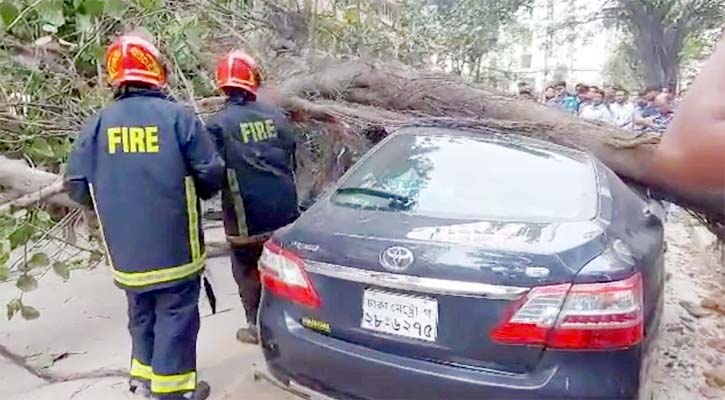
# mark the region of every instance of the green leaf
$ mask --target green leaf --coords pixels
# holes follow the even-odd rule
[[[39,221],[43,222],[47,222],[51,220],[51,216],[46,211],[42,210],[38,210],[35,215],[35,218]]]
[[[31,152],[37,155],[49,158],[54,158],[55,156],[52,148],[45,138],[37,138],[33,140],[31,147]]]
[[[119,19],[123,16],[124,13],[127,8],[126,4],[120,0],[106,0],[104,10],[106,14],[112,17]]]
[[[146,11],[155,11],[159,9],[161,5],[162,1],[163,0],[138,0],[139,5]]]
[[[40,314],[38,310],[31,306],[27,306],[23,305],[21,308],[21,316],[26,320],[34,320],[38,318],[39,318]]]
[[[4,24],[8,25],[16,19],[19,14],[18,8],[14,5],[12,0],[6,0],[0,3],[0,17]]]
[[[79,31],[83,32],[87,32],[90,31],[93,26],[93,21],[92,23],[93,18],[91,15],[81,14],[77,14],[76,17],[76,23]]]
[[[344,18],[349,25],[357,25],[360,21],[360,13],[356,6],[351,6],[346,9],[344,13]]]
[[[28,263],[31,268],[34,267],[47,266],[49,263],[49,259],[46,253],[36,253],[31,256],[31,257]]]
[[[10,272],[8,268],[4,265],[4,261],[3,263],[0,263],[0,281],[5,281],[9,278],[10,274]]]
[[[18,219],[22,219],[26,217],[28,213],[28,210],[24,208],[18,210],[13,213],[13,218]]]
[[[105,5],[103,0],[84,0],[83,3],[83,7],[88,15],[95,16],[101,15],[103,13]]]
[[[24,292],[29,292],[37,289],[38,285],[37,280],[33,277],[29,275],[25,274],[18,278],[16,285],[17,287]]]
[[[26,224],[25,224],[15,229],[8,237],[11,244],[11,248],[15,249],[20,246],[25,244],[32,236],[34,232],[33,228]]]
[[[8,253],[12,250],[12,246],[9,240],[5,239],[1,239],[3,240],[0,240],[0,254],[7,253]]]
[[[55,25],[49,24],[46,23],[41,26],[41,28],[44,32],[51,33],[56,33],[58,32],[58,28]]]
[[[11,320],[16,313],[22,309],[22,303],[20,299],[16,298],[7,303],[7,320]]]
[[[93,57],[97,60],[103,61],[105,57],[105,48],[101,46],[97,45],[93,45],[91,48],[91,53]]]
[[[53,269],[56,274],[65,280],[68,280],[70,277],[70,270],[67,264],[63,262],[58,261],[53,264]]]
[[[50,144],[52,148],[56,159],[64,159],[67,157],[70,150],[70,143],[66,139],[61,141],[57,141]]]
[[[63,12],[63,0],[44,0],[35,8],[41,18],[46,22],[51,24],[57,27],[59,27],[65,24],[65,18]]]

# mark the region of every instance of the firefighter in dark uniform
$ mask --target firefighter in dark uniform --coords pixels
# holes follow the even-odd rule
[[[287,118],[274,107],[257,102],[256,97],[260,82],[260,73],[255,61],[242,51],[231,51],[220,60],[216,69],[216,79],[220,90],[227,98],[225,108],[208,121],[207,126],[226,165],[226,178],[222,193],[222,202],[225,230],[228,241],[233,250],[231,260],[233,273],[245,311],[248,326],[237,331],[237,340],[246,343],[258,344],[257,317],[261,288],[257,265],[264,242],[273,231],[294,221],[299,215],[298,203],[294,177],[295,163],[295,144]]]
[[[132,350],[130,391],[157,399],[203,399],[209,396],[209,385],[196,379],[196,344],[200,321],[198,306],[201,274],[205,265],[205,251],[200,219],[200,199],[210,198],[221,188],[224,171],[223,162],[216,152],[213,143],[194,114],[170,99],[162,91],[166,85],[166,70],[154,45],[143,37],[123,36],[109,46],[106,55],[107,78],[116,91],[115,101],[89,120],[71,155],[65,181],[71,197],[78,202],[95,208],[115,282],[127,295]]]

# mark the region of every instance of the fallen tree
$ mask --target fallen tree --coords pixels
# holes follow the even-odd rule
[[[401,126],[418,125],[455,127],[495,135],[515,134],[528,136],[591,152],[625,180],[655,189],[697,215],[721,238],[725,235],[723,206],[725,199],[722,192],[716,193],[694,190],[682,191],[650,174],[650,166],[660,138],[649,133],[635,134],[608,126],[588,122],[530,101],[513,98],[445,74],[415,70],[402,65],[355,60],[346,61],[323,59],[298,67],[296,72],[262,91],[260,100],[276,104],[285,109],[306,135],[303,145],[301,191],[304,197],[313,198],[338,177],[373,143]],[[38,172],[19,161],[0,159],[8,167],[0,169],[0,184],[16,196],[13,201],[26,205],[36,200],[45,200],[67,206],[73,206],[69,199],[57,190],[57,175],[45,172]],[[208,115],[221,105],[222,98],[196,99],[195,108]]]
[[[342,141],[352,133],[382,135],[398,127],[408,125],[451,126],[496,135],[515,134],[528,136],[591,152],[627,182],[652,188],[663,197],[689,210],[721,238],[725,237],[725,193],[722,188],[711,190],[690,187],[684,182],[673,182],[661,178],[651,167],[660,140],[658,135],[644,133],[636,134],[606,125],[592,123],[531,101],[518,99],[442,74],[415,70],[399,65],[355,61],[333,62],[328,61],[283,81],[278,88],[267,93],[268,100],[285,107],[298,122],[322,127],[328,137],[340,137]],[[340,167],[335,160],[328,159],[322,171],[338,171]],[[323,184],[337,174],[324,174],[319,184]],[[360,144],[355,140],[348,140],[352,149]]]

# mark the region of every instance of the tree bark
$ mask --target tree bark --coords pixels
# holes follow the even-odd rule
[[[65,194],[51,190],[50,195],[46,198],[41,195],[49,187],[55,184],[57,186],[61,179],[59,175],[31,167],[24,160],[13,160],[0,155],[0,187],[5,187],[4,196],[7,201],[17,200],[22,202],[32,198],[33,194],[39,194],[38,200],[42,199],[55,204],[72,208],[77,208],[80,206],[72,200]],[[30,196],[19,200],[23,196]],[[24,205],[30,204],[33,202],[21,204]]]
[[[303,123],[336,121],[344,125],[349,133],[351,126],[361,132],[372,126],[381,126],[393,129],[402,125],[419,123],[453,125],[495,134],[520,134],[591,152],[621,177],[666,193],[669,198],[688,208],[706,214],[710,221],[723,221],[725,194],[722,190],[702,190],[667,181],[653,172],[651,166],[660,136],[645,134],[635,134],[612,127],[588,122],[528,100],[516,99],[479,86],[466,83],[451,76],[417,71],[397,65],[350,61],[346,62],[328,62],[324,66],[286,80],[279,87],[281,95],[271,96]],[[270,97],[268,91],[263,97]]]
[[[336,180],[355,159],[354,153],[361,154],[370,146],[364,138],[379,137],[399,127],[414,124],[449,126],[496,135],[515,134],[527,136],[590,152],[621,177],[664,192],[681,205],[703,214],[711,221],[722,224],[725,200],[723,190],[703,190],[667,180],[652,172],[651,166],[660,137],[647,134],[634,134],[613,127],[591,123],[528,100],[516,99],[448,75],[414,70],[401,65],[358,61],[323,60],[319,65],[311,65],[280,83],[277,88],[268,87],[260,92],[260,101],[269,102],[284,108],[305,130],[318,132],[327,143],[321,159],[308,159],[304,164],[307,172],[318,179],[311,193],[319,193],[319,188]],[[59,179],[56,175],[31,169],[21,161],[0,158],[0,184],[22,195],[35,192]],[[197,102],[201,108],[215,107],[221,99],[215,98]],[[73,205],[67,197],[55,196],[48,200],[66,205]],[[14,162],[15,168],[2,168],[2,162]],[[22,175],[27,179],[8,179]]]
[[[640,63],[646,86],[652,88],[668,87],[674,89],[678,82],[680,56],[686,35],[686,27],[688,23],[689,14],[682,16],[680,20],[667,22],[667,14],[672,11],[673,4],[663,4],[656,7],[641,1],[629,0],[620,0],[625,14],[624,21],[634,38],[634,44]]]

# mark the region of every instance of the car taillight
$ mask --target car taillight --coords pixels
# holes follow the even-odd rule
[[[305,271],[304,262],[301,258],[291,251],[283,248],[272,241],[268,241],[265,245],[259,261],[259,267],[262,284],[271,292],[279,296],[304,306],[314,308],[318,308],[321,303],[319,296],[315,290]]]
[[[533,288],[515,307],[503,323],[493,330],[491,334],[493,340],[501,343],[518,344],[545,345],[552,348],[571,349],[598,349],[627,347],[639,343],[643,337],[643,300],[641,275],[637,273],[628,279],[614,282],[585,284],[565,284]]]

